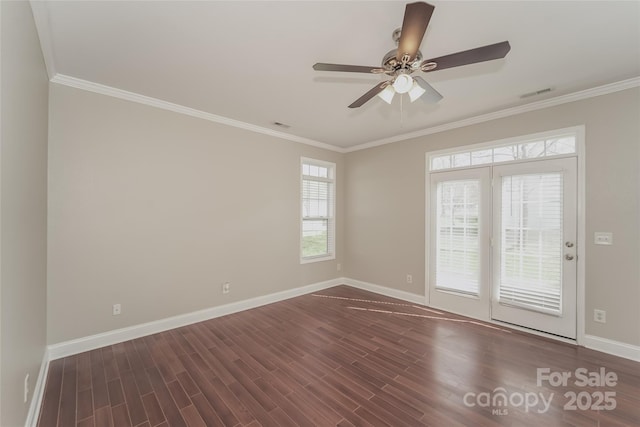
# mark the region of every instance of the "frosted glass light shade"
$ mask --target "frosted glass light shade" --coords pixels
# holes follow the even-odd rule
[[[425,93],[425,89],[423,88],[422,88],[414,79],[412,87],[409,92],[410,101],[413,102],[419,98]]]
[[[412,77],[406,74],[399,74],[396,78],[393,84],[393,87],[397,93],[405,93],[409,91],[412,87],[414,81],[413,81]]]
[[[384,89],[384,90],[379,93],[378,94],[378,98],[379,97],[386,102],[386,103],[391,104],[392,101],[395,94],[395,91],[392,85],[387,85]]]

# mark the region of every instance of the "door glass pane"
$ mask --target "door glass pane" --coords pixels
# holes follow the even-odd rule
[[[437,185],[436,246],[436,288],[469,294],[478,295],[479,287],[479,226],[480,180],[462,180],[441,182]]]
[[[562,173],[543,173],[541,174],[507,176],[502,178],[501,244],[500,264],[501,266],[499,299],[500,303],[519,306],[538,311],[559,315],[561,306],[562,261],[563,177]]]

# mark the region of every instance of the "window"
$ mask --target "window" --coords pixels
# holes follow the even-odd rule
[[[468,167],[487,164],[527,160],[544,157],[551,157],[576,154],[576,136],[572,134],[570,135],[562,135],[549,138],[518,143],[485,148],[472,151],[465,151],[456,153],[434,156],[431,157],[430,166],[430,170],[434,171]]]
[[[307,158],[302,158],[301,165],[301,259],[302,263],[335,259],[335,164]]]

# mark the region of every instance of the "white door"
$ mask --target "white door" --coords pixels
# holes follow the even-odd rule
[[[493,167],[493,212],[491,318],[569,338],[576,338],[576,259],[577,179],[576,158],[561,158]]]
[[[481,319],[488,320],[490,311],[489,263],[489,243],[491,223],[490,213],[491,209],[490,197],[491,167],[484,167],[457,171],[430,173],[429,202],[431,223],[429,227],[430,242],[429,253],[429,305],[453,312]]]

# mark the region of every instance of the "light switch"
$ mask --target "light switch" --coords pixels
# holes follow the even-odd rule
[[[613,234],[608,232],[595,232],[594,235],[594,243],[597,245],[612,245],[613,243]]]

